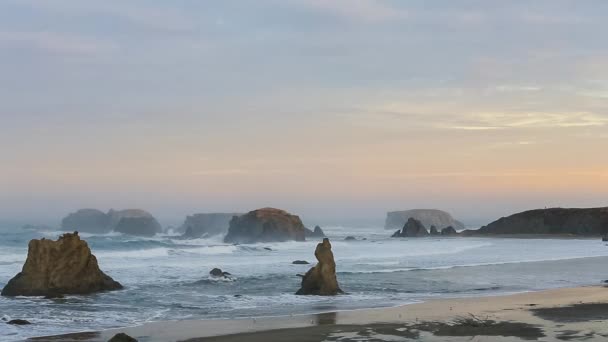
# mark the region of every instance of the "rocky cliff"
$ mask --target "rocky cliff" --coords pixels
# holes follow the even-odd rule
[[[69,230],[87,232],[101,234],[116,231],[132,235],[150,236],[155,234],[161,232],[162,228],[158,222],[149,212],[139,209],[116,210],[110,209],[108,214],[96,209],[81,209],[73,213],[71,213],[62,220],[62,230]]]
[[[601,208],[574,208],[570,209],[564,208],[555,208],[531,210],[515,214],[507,217],[503,217],[481,228],[477,231],[469,231],[467,235],[506,234],[551,234],[574,235],[603,235],[608,233],[608,207]]]
[[[205,236],[210,236],[223,234],[227,233],[231,219],[235,216],[241,216],[243,213],[199,213],[189,216],[187,216],[184,222],[178,231],[184,233],[184,237],[189,238],[199,238]]]
[[[122,288],[121,284],[115,281],[100,270],[96,258],[91,252],[86,242],[80,238],[76,232],[62,235],[57,241],[44,239],[38,240],[31,240],[28,247],[28,255],[21,272],[11,279],[1,292],[2,296],[53,296],[65,294],[88,294],[102,291],[117,290]]]
[[[429,236],[429,233],[423,224],[419,221],[413,218],[409,218],[408,220],[402,229],[395,232],[391,237],[422,237]]]
[[[102,234],[112,231],[112,227],[109,223],[109,219],[108,215],[101,211],[96,209],[81,209],[73,213],[68,214],[62,221],[61,227],[65,231],[73,231],[77,230],[83,232]]]
[[[271,208],[264,208],[252,211],[244,215],[237,217],[233,217],[230,223],[228,232],[224,239],[225,243],[251,243],[262,242],[285,241],[292,240],[301,241],[305,240],[306,229],[298,216],[290,214],[283,210]]]
[[[464,225],[460,222],[456,220],[448,213],[444,211],[433,209],[412,209],[412,210],[388,212],[386,218],[385,225],[385,229],[401,229],[408,220],[409,218],[413,218],[421,222],[426,227],[435,226],[439,231],[444,228],[451,226],[457,229],[457,230],[464,229]]]

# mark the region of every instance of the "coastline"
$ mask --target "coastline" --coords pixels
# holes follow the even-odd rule
[[[579,337],[587,341],[604,340],[608,337],[608,327],[603,321],[608,319],[608,288],[601,286],[574,287],[498,296],[430,300],[425,302],[386,308],[365,309],[317,314],[241,319],[169,321],[153,322],[134,327],[34,338],[27,341],[86,341],[93,342],[109,340],[115,333],[123,332],[145,342],[168,341],[213,341],[222,342],[248,340],[253,341],[279,341],[289,337],[290,341],[317,341],[340,337],[340,341],[354,341],[357,337],[377,335],[398,337],[402,339],[418,337],[430,341],[443,341],[447,335],[452,340],[470,340],[472,333],[492,334],[492,340],[518,341],[534,339],[541,334],[549,340],[575,340]],[[455,327],[454,323],[467,318],[473,320],[464,325]],[[602,310],[593,310],[600,305]],[[587,305],[583,310],[580,305]],[[492,321],[498,324],[487,324]]]

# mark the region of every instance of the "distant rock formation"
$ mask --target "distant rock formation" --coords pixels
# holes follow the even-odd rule
[[[66,294],[88,294],[98,292],[122,289],[122,285],[115,281],[100,270],[96,259],[85,241],[80,239],[78,232],[64,234],[56,241],[44,239],[38,240],[31,240],[28,247],[28,256],[21,272],[11,279],[1,292],[2,296],[52,296]]]
[[[145,217],[122,217],[116,226],[115,225],[114,231],[119,232],[124,234],[140,236],[153,236],[158,233],[162,232],[162,227],[155,218],[151,217]]]
[[[311,230],[307,228],[305,228],[305,237],[308,238],[322,238],[326,237],[326,236],[322,229],[321,229],[319,225],[315,226],[314,230]]]
[[[64,231],[73,231],[77,230],[82,232],[102,234],[110,232],[113,228],[110,224],[110,219],[106,213],[96,209],[81,209],[73,213],[71,213],[62,220],[61,226]]]
[[[119,333],[115,335],[107,342],[138,342],[138,340],[124,333]]]
[[[268,242],[279,242],[292,240],[301,241],[305,240],[306,229],[298,216],[290,214],[283,210],[272,208],[264,208],[252,211],[244,215],[232,218],[228,232],[224,239],[225,243],[245,243]]]
[[[454,236],[458,235],[458,233],[455,229],[454,227],[450,226],[441,230],[441,235],[444,236]]]
[[[601,208],[557,208],[539,209],[522,212],[507,217],[503,217],[481,228],[477,231],[471,231],[470,235],[505,234],[551,234],[600,236],[608,233],[608,207]]]
[[[241,213],[199,213],[189,216],[187,216],[183,224],[178,228],[178,232],[183,232],[183,238],[198,238],[216,235],[225,234],[227,233],[231,219],[235,216],[241,216]]]
[[[433,209],[412,209],[412,210],[389,212],[387,213],[385,225],[385,229],[401,229],[409,218],[413,218],[421,222],[426,227],[434,226],[439,230],[451,226],[455,227],[457,230],[464,229],[464,224],[456,220],[448,213],[444,211]]]
[[[395,232],[391,237],[422,237],[429,236],[429,233],[421,222],[413,218],[409,218],[408,220],[402,229]]]
[[[346,241],[355,241],[357,240],[356,237],[352,236],[347,236],[343,239]]]
[[[437,227],[433,225],[434,226],[431,226],[429,234],[433,236],[440,235],[440,233],[437,228]]]
[[[296,295],[322,295],[324,296],[335,295],[343,293],[339,286],[336,275],[336,266],[329,239],[324,238],[322,243],[318,244],[315,251],[315,256],[319,262],[302,277],[301,287],[296,293]]]
[[[70,214],[62,220],[62,229],[65,230],[79,231],[100,234],[116,231],[127,234],[149,236],[153,235],[162,231],[162,228],[158,222],[149,212],[139,209],[113,210],[112,208],[107,214],[97,209],[81,209]],[[126,219],[123,223],[123,219]]]

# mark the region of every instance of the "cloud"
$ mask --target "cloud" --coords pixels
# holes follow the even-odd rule
[[[37,32],[30,32],[0,31],[0,46],[8,46],[23,45],[53,53],[68,54],[93,55],[101,53],[110,52],[116,49],[116,45],[110,42],[87,38],[77,35],[41,31]]]
[[[408,13],[404,10],[389,6],[382,1],[366,0],[292,0],[291,2],[303,7],[307,7],[317,11],[339,16],[358,21],[369,22],[381,22],[389,20],[403,19],[408,17]]]

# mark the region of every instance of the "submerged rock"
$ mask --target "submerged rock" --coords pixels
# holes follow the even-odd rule
[[[107,342],[138,342],[138,340],[124,333],[119,333],[115,335]]]
[[[302,260],[295,260],[297,261],[293,261],[292,264],[301,265],[309,264],[309,262]]]
[[[353,241],[358,240],[353,236],[348,236],[343,240],[348,241]]]
[[[32,323],[26,320],[20,319],[15,319],[7,322],[7,324],[14,325],[28,325],[32,324]]]
[[[209,273],[211,276],[216,277],[222,277],[227,278],[231,277],[231,273],[222,271],[222,270],[218,268],[213,268]]]
[[[393,234],[392,237],[421,237],[428,236],[429,233],[421,222],[415,219],[410,218],[405,225],[401,231],[398,231]]]
[[[331,245],[329,239],[324,238],[322,243],[318,244],[315,251],[315,256],[319,262],[302,277],[301,288],[295,293],[298,295],[325,295],[323,296],[335,295],[343,293],[339,286],[336,275],[336,267],[333,254],[331,250]]]
[[[100,270],[96,259],[85,241],[80,239],[78,232],[64,234],[56,241],[44,239],[30,241],[28,249],[28,256],[21,272],[11,279],[1,292],[2,296],[56,296],[64,294],[88,294],[98,292],[122,289],[122,285],[111,278]]]
[[[279,242],[292,240],[299,241],[304,241],[306,232],[303,224],[299,217],[279,209],[269,208],[263,208],[248,213],[239,217],[233,217],[230,223],[228,233],[224,239],[225,243],[245,243],[268,242]]]

